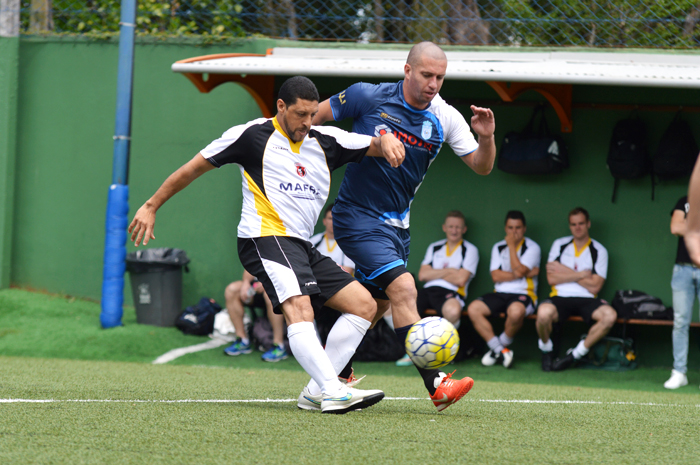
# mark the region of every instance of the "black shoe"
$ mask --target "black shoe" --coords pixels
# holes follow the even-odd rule
[[[553,363],[551,367],[552,371],[561,371],[571,367],[575,364],[577,360],[575,358],[573,354],[573,350],[569,349],[566,356],[560,359],[559,358]]]
[[[546,372],[548,372],[552,370],[552,352],[543,352],[542,355],[542,370]]]

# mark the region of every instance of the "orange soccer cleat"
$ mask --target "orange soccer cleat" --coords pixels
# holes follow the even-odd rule
[[[455,380],[451,378],[455,371],[443,377],[434,394],[430,396],[434,404],[438,411],[442,411],[459,400],[470,391],[474,384],[474,380],[472,378],[466,377],[460,380]]]

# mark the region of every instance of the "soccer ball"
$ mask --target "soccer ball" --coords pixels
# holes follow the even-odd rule
[[[406,352],[417,367],[430,369],[439,368],[446,365],[454,359],[458,351],[460,342],[458,332],[450,322],[440,317],[427,317],[413,324],[408,333],[405,343]]]

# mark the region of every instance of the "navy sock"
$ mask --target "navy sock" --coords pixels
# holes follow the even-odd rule
[[[416,368],[423,379],[425,387],[429,392],[431,396],[435,394],[436,388],[434,384],[434,380],[439,376],[440,370],[436,369],[423,369],[416,366]],[[409,325],[398,328],[395,328],[394,330],[401,343],[404,344],[408,333],[412,325]]]

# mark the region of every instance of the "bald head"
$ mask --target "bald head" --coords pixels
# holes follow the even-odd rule
[[[413,46],[410,51],[407,58],[407,65],[416,66],[422,62],[424,58],[429,58],[440,61],[447,60],[445,53],[438,45],[428,41],[424,41]]]

